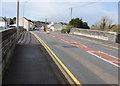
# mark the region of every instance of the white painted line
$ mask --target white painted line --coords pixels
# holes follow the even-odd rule
[[[112,62],[105,59],[99,56],[88,51],[88,53],[97,57],[111,64],[115,66],[120,67],[119,65],[112,63]]]
[[[112,61],[110,62],[115,62],[120,63],[120,61]]]
[[[78,43],[76,42],[72,41],[74,42],[72,43]]]
[[[98,52],[96,51],[85,51],[89,53],[90,52]]]
[[[116,57],[109,54],[107,54],[101,51],[99,51],[99,52],[107,55],[112,57],[116,59],[119,59],[120,61],[120,59]]]

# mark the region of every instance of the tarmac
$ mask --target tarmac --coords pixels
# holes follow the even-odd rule
[[[65,78],[54,62],[50,56],[46,51],[44,48],[34,36],[29,32],[24,32],[24,33],[19,40],[16,46],[13,56],[11,60],[11,63],[8,68],[5,72],[2,79],[2,85],[24,84],[28,85],[35,84],[33,85],[46,84],[68,84],[67,80]]]

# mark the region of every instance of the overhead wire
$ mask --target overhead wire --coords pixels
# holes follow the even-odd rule
[[[55,19],[62,18],[63,14],[65,15],[65,13],[66,13],[68,9],[69,9],[71,8],[67,8],[65,9],[61,12],[58,13],[54,16],[48,19],[51,19],[49,20]],[[76,8],[88,6],[99,2],[89,2],[89,3],[81,5],[82,6],[75,6],[73,7],[74,6],[70,7],[75,9]]]

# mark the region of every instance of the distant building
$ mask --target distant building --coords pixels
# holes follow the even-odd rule
[[[0,29],[4,29],[8,28],[8,23],[6,17],[1,17],[0,15]]]
[[[24,17],[25,18],[20,18],[19,21],[19,26],[22,26],[25,30],[26,28],[26,32],[27,31],[33,30],[34,26],[33,22],[32,22],[26,18]]]
[[[61,30],[66,28],[67,26],[67,24],[65,23],[60,23],[62,22],[58,23],[53,23],[52,21],[52,23],[48,25],[48,28],[52,31],[61,31]]]

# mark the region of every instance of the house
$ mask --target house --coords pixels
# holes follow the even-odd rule
[[[30,22],[30,30],[33,30],[35,28],[35,24],[32,22]]]
[[[53,23],[52,21],[52,23],[48,25],[48,28],[52,31],[61,31],[61,30],[66,28],[67,26],[67,24],[63,23],[59,22],[61,23]]]
[[[8,28],[8,23],[5,17],[0,16],[0,29],[4,29]]]
[[[33,22],[30,20],[24,17],[22,18],[20,18],[19,21],[19,26],[23,27],[23,28],[27,30],[25,31],[28,31],[33,30],[34,26]]]

